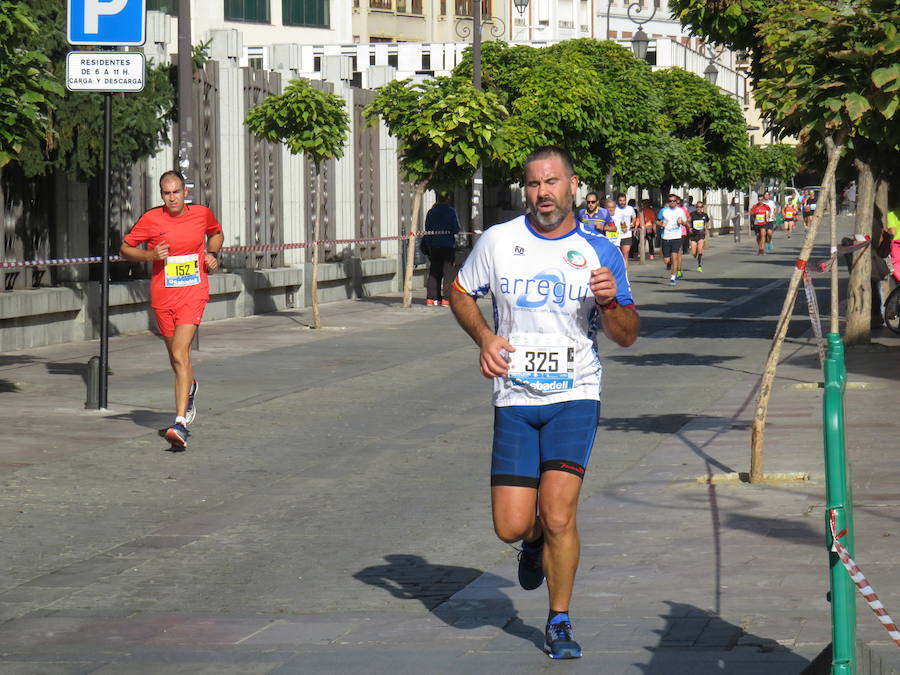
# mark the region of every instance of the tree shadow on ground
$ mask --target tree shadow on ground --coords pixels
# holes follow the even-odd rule
[[[137,409],[128,412],[105,416],[105,419],[112,420],[122,420],[129,421],[139,426],[158,430],[162,429],[163,435],[168,427],[166,425],[171,422],[172,414],[153,410],[141,409]]]
[[[472,630],[486,626],[494,626],[513,636],[534,644],[537,649],[542,649],[544,636],[541,630],[523,623],[511,601],[500,589],[514,586],[509,580],[473,568],[429,563],[425,558],[414,554],[391,554],[384,557],[386,564],[367,567],[354,574],[354,578],[365,583],[385,590],[396,598],[419,601],[436,617],[448,625],[463,630]],[[450,597],[476,580],[478,586],[472,589],[471,597],[455,598]]]
[[[775,640],[745,632],[741,627],[727,621],[714,612],[679,602],[665,601],[669,608],[668,613],[660,616],[665,622],[662,629],[655,631],[659,636],[659,644],[646,648],[652,655],[650,662],[633,664],[645,675],[668,675],[681,672],[761,673],[798,675],[805,672],[810,663],[807,659],[792,652]]]
[[[659,353],[657,354],[636,354],[614,355],[604,357],[604,360],[613,361],[634,366],[717,366],[722,363],[741,358],[737,356],[726,356],[692,353]]]

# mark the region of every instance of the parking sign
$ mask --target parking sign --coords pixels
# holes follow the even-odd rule
[[[68,0],[68,21],[67,34],[69,43],[75,45],[116,46],[135,45],[142,45],[145,41],[146,9],[146,0]]]

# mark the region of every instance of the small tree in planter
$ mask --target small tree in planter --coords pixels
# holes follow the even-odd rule
[[[324,160],[343,157],[343,147],[349,131],[349,118],[342,99],[336,95],[315,89],[308,80],[297,79],[291,82],[281,94],[270,96],[248,112],[245,123],[250,133],[266,141],[283,143],[292,154],[302,154],[314,164],[316,176],[316,205],[312,249],[312,328],[321,328],[318,300],[318,250],[321,233],[322,191],[321,165]]]

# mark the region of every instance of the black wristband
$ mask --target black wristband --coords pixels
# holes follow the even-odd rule
[[[614,298],[604,305],[601,305],[595,301],[596,306],[602,311],[609,311],[618,307],[619,307],[618,301]]]
[[[211,255],[217,259],[218,261],[219,255],[219,251],[207,251],[207,253]]]

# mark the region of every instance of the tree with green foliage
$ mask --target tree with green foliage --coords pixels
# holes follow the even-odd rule
[[[42,28],[27,38],[28,49],[44,54],[49,59],[48,68],[59,86],[47,99],[52,135],[35,136],[23,145],[16,159],[26,176],[43,176],[55,171],[70,173],[84,181],[103,173],[103,123],[102,106],[103,94],[87,92],[68,92],[64,89],[66,55],[71,48],[66,41],[66,5],[55,0],[32,0],[28,4],[35,23]],[[113,132],[112,165],[118,167],[128,165],[155,154],[166,141],[175,94],[169,67],[150,65],[147,70],[144,91],[113,94]]]
[[[36,35],[38,28],[24,3],[7,0],[0,0],[0,168],[17,156],[23,144],[38,139],[44,139],[52,143],[48,99],[52,95],[62,95],[63,89],[54,79],[49,69],[50,61],[47,56],[29,47],[28,39]]]
[[[334,94],[314,88],[308,80],[297,79],[291,82],[281,94],[270,96],[249,111],[244,122],[250,133],[266,141],[284,144],[292,154],[302,154],[315,166],[316,180],[316,212],[314,226],[312,253],[312,300],[313,328],[321,328],[318,301],[318,245],[321,234],[322,190],[321,163],[329,159],[342,157],[350,126],[349,118],[343,100]]]
[[[792,180],[800,168],[800,161],[797,147],[786,143],[779,143],[763,146],[750,146],[751,170],[751,181],[762,182],[767,186],[772,180],[779,185],[779,197],[783,206],[785,194],[783,188],[786,183]]]
[[[842,130],[847,133],[858,174],[858,205],[855,228],[858,233],[871,236],[876,188],[884,170],[900,161],[900,127],[895,120],[900,102],[900,5],[882,0],[859,0],[852,2],[794,0],[788,5],[763,11],[760,32],[763,44],[759,65],[762,74],[757,85],[761,109],[765,115],[787,133],[812,132],[820,136]],[[870,333],[870,255],[858,256],[852,268],[848,291],[846,341],[850,343],[868,342]]]
[[[536,145],[553,144],[566,148],[573,157],[575,171],[582,181],[591,186],[603,185],[611,168],[617,183],[656,183],[661,156],[657,150],[659,143],[658,99],[650,77],[650,67],[621,45],[589,39],[567,40],[545,48],[490,42],[482,46],[482,76],[485,89],[496,94],[511,112],[499,139],[504,149],[501,161],[486,166],[485,175],[490,180],[507,183],[521,180],[522,162]],[[471,77],[471,55],[468,51],[453,73],[461,77]]]
[[[685,184],[704,189],[717,188],[733,189],[746,184],[753,173],[745,119],[738,103],[701,77],[678,68],[654,71],[652,78],[662,100],[661,117],[663,121],[664,186]]]
[[[365,108],[365,114],[372,125],[380,118],[397,141],[402,174],[415,185],[411,229],[408,240],[404,284],[403,307],[410,307],[416,231],[424,191],[429,188],[442,189],[469,182],[478,167],[487,163],[504,161],[501,153],[509,150],[499,137],[499,132],[508,114],[497,95],[474,88],[470,80],[458,77],[439,77],[416,83],[409,80],[393,81],[378,89],[375,99]]]

